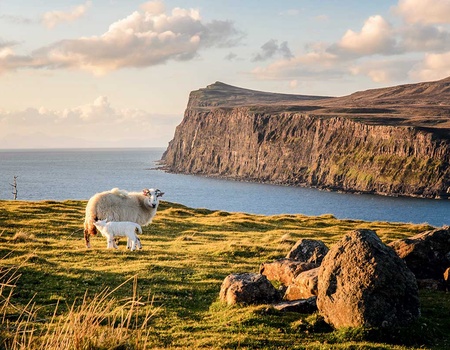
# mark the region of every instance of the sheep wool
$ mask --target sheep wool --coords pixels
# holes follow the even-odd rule
[[[165,194],[158,189],[145,189],[141,192],[129,192],[115,188],[112,190],[98,193],[91,197],[88,202],[86,208],[84,226],[84,235],[86,247],[90,249],[90,236],[97,234],[97,229],[93,222],[101,220],[106,220],[110,222],[114,222],[127,221],[139,224],[141,226],[145,226],[151,223],[156,214],[160,198]]]

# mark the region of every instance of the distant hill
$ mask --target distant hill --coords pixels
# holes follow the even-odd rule
[[[216,82],[213,84],[209,85],[205,88],[194,91],[190,93],[188,108],[203,107],[220,106],[235,107],[240,106],[259,105],[280,104],[282,105],[294,103],[301,103],[305,101],[318,100],[326,99],[331,97],[286,94],[278,93],[265,92],[241,88],[230,85],[220,82]]]

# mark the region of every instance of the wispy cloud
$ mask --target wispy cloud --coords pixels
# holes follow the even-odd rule
[[[264,61],[270,59],[278,55],[284,58],[284,59],[288,59],[294,57],[291,51],[288,46],[288,43],[285,41],[278,45],[278,41],[274,39],[271,39],[261,46],[260,52],[255,55],[252,60],[253,62]]]
[[[18,24],[30,24],[34,23],[34,20],[31,19],[23,16],[12,15],[2,14],[4,15],[0,15],[0,19],[11,23]]]
[[[76,20],[85,15],[88,9],[92,5],[91,1],[87,1],[86,3],[76,6],[72,8],[68,11],[51,11],[47,12],[42,15],[42,24],[48,28],[51,29],[60,24],[68,22],[72,22]]]

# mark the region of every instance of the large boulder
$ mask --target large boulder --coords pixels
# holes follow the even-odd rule
[[[268,304],[279,301],[280,297],[279,293],[266,277],[260,274],[250,273],[244,273],[240,274],[231,274],[225,278],[221,286],[219,297],[221,301],[225,302],[229,305],[236,304]]]
[[[301,272],[309,270],[318,267],[318,265],[313,263],[307,263],[290,259],[281,259],[274,261],[261,264],[259,272],[267,277],[270,281],[277,281],[281,283],[286,286],[291,284],[295,277],[299,275]]]
[[[300,261],[308,263],[314,263],[320,265],[324,257],[327,253],[329,249],[323,242],[319,240],[307,239],[300,239],[291,249],[287,255],[286,258]]]
[[[444,271],[450,266],[450,227],[446,227],[424,232],[408,238],[395,241],[389,244],[406,263],[409,268],[415,275],[419,279],[433,279],[442,280]]]
[[[420,311],[417,283],[414,275],[407,267],[404,261],[397,256],[393,249],[385,245],[373,230],[356,230],[346,235],[330,249],[319,268],[317,305],[326,322],[336,328],[347,327],[387,327],[408,325],[419,317]]]
[[[313,268],[315,269],[308,270],[301,273],[293,279],[292,283],[288,286],[284,296],[284,300],[293,300],[304,299],[312,297],[317,295],[318,278],[318,274],[319,268]]]

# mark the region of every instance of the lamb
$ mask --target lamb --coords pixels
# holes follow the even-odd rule
[[[94,225],[101,233],[107,240],[107,249],[113,248],[117,249],[118,248],[115,242],[114,237],[123,236],[127,236],[127,249],[133,251],[137,248],[142,250],[142,246],[140,240],[137,235],[138,233],[142,233],[142,229],[140,225],[133,222],[125,221],[116,222],[116,221],[111,222],[107,222],[107,220],[99,220],[95,222],[94,221]]]
[[[97,234],[97,230],[93,222],[100,220],[115,221],[128,221],[136,223],[141,226],[145,226],[151,223],[156,213],[159,203],[159,199],[165,194],[158,189],[145,189],[141,192],[129,192],[115,188],[114,189],[96,194],[90,198],[87,204],[86,209],[84,227],[84,235],[86,247],[90,249],[90,236]]]

